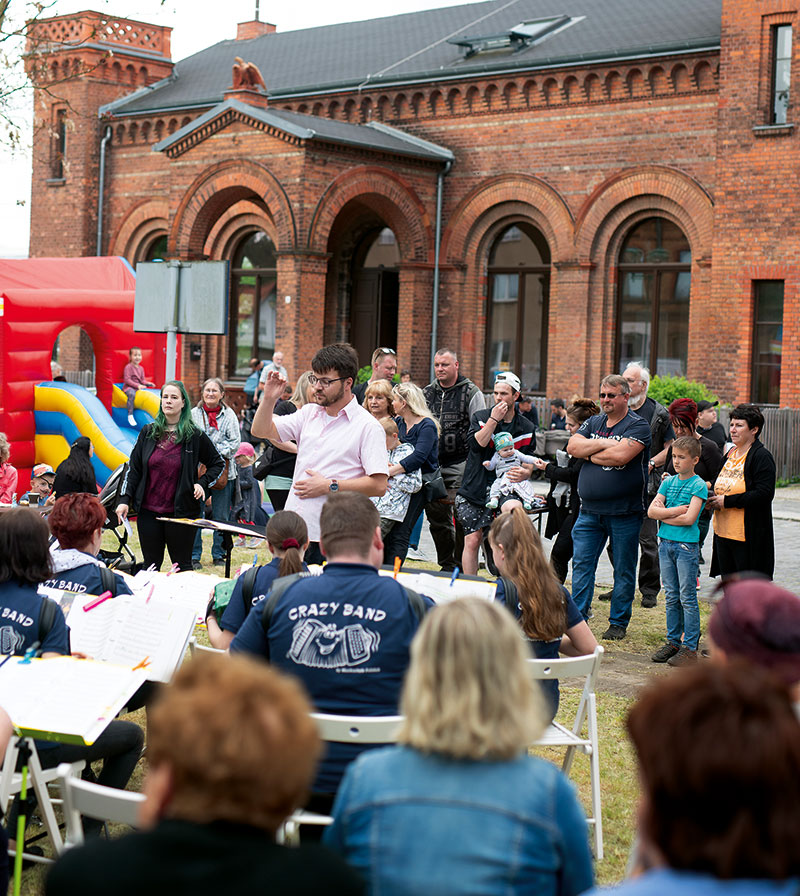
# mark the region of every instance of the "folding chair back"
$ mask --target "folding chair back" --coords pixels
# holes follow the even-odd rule
[[[603,846],[600,782],[599,745],[595,694],[601,659],[604,652],[603,647],[598,645],[590,656],[558,659],[531,659],[527,661],[529,673],[532,679],[537,681],[582,678],[584,682],[583,690],[572,725],[568,727],[554,720],[535,743],[536,746],[567,746],[561,770],[566,774],[570,772],[575,751],[579,750],[588,756],[590,765],[592,816],[587,819],[594,830],[595,859],[602,860],[604,854]],[[586,737],[582,733],[585,724],[587,729]]]
[[[348,743],[391,744],[395,743],[398,729],[404,716],[347,716],[316,713],[312,713],[312,718],[316,721],[321,739],[329,743]],[[299,832],[299,825],[314,825],[327,826],[333,821],[330,816],[298,810],[283,824],[277,835],[278,841],[291,845],[298,845],[300,841]]]
[[[198,654],[206,653],[209,654],[223,654],[227,651],[220,649],[198,643],[196,638],[193,634],[188,643],[190,656],[193,660]]]
[[[69,763],[58,765],[57,774],[62,795],[64,816],[66,823],[65,849],[82,844],[84,840],[84,835],[81,817],[83,815],[106,822],[127,824],[132,827],[137,827],[139,810],[145,798],[142,794],[116,789],[84,781],[71,775]]]

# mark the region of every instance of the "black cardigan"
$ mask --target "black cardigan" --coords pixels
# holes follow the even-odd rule
[[[208,497],[209,489],[222,473],[225,464],[208,436],[200,430],[196,430],[187,440],[181,443],[181,470],[175,497],[174,516],[181,518],[197,519],[200,515],[202,503],[193,497],[194,484],[199,483]],[[128,504],[132,511],[141,507],[147,488],[148,462],[157,444],[149,435],[153,424],[147,424],[140,432],[131,454],[128,472],[123,487],[120,502]],[[206,471],[202,476],[198,476],[198,463],[206,465]]]
[[[763,573],[772,578],[774,570],[774,539],[772,515],[772,501],[774,497],[776,478],[776,464],[770,452],[757,438],[746,455],[743,472],[745,489],[743,493],[724,496],[724,507],[744,508],[745,542],[741,543],[742,549],[747,551],[749,569]],[[721,575],[717,555],[714,551],[710,573],[712,577]]]
[[[548,507],[548,517],[545,532],[545,537],[551,538],[558,533],[564,520],[568,517],[573,517],[573,524],[577,519],[580,509],[580,500],[577,487],[578,478],[585,459],[569,456],[567,467],[561,467],[552,462],[548,463],[544,471],[545,477],[549,479],[551,483],[547,497]],[[566,482],[570,485],[569,498],[567,508],[557,508],[553,496],[557,482]]]

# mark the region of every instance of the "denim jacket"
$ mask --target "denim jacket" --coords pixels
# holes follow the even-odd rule
[[[573,896],[592,886],[593,874],[585,817],[570,783],[551,763],[526,755],[505,761],[469,761],[422,753],[410,747],[399,746],[368,751],[349,766],[335,800],[333,824],[325,831],[324,842],[339,853],[366,878],[369,893],[384,896],[451,896],[454,892],[466,896]]]

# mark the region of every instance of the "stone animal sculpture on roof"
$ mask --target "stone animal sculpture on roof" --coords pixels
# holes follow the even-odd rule
[[[260,86],[266,90],[266,85],[258,67],[253,62],[245,62],[239,57],[235,57],[233,68],[233,89],[256,89]]]

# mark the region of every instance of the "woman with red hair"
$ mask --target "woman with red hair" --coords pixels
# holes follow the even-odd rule
[[[115,595],[132,593],[122,577],[106,569],[104,562],[98,558],[102,537],[102,530],[107,517],[106,510],[95,495],[75,491],[56,500],[48,519],[50,530],[57,540],[50,548],[53,576],[44,583],[46,587],[79,593],[100,594],[108,589]]]
[[[722,466],[722,457],[718,444],[697,432],[697,405],[692,399],[680,398],[672,402],[668,408],[676,439],[687,435],[695,438],[700,442],[701,454],[694,472],[704,480],[710,494],[715,480]],[[699,527],[699,563],[705,563],[702,553],[702,548],[709,529],[712,512],[711,508],[706,504],[701,512],[698,523]],[[672,446],[668,449],[665,464],[665,474],[676,475],[672,460]]]

